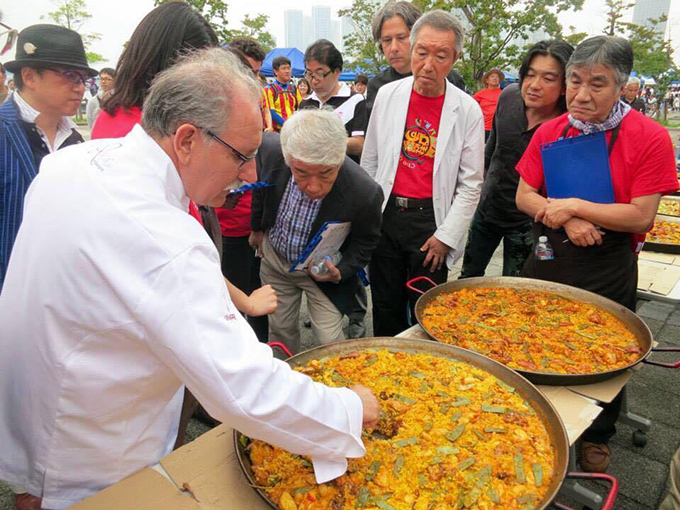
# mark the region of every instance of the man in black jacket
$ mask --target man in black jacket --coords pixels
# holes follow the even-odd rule
[[[302,110],[285,123],[280,135],[266,134],[256,157],[258,180],[274,183],[273,187],[257,190],[253,196],[250,244],[262,256],[261,277],[263,283],[272,285],[278,295],[278,308],[269,318],[269,340],[283,342],[295,354],[300,348],[299,311],[303,291],[306,296],[314,334],[321,343],[343,340],[342,317],[352,311],[354,294],[361,283],[356,273],[366,266],[380,238],[382,190],[358,165],[346,156],[347,134],[342,122],[335,112],[323,110]],[[340,249],[342,259],[336,264],[326,260],[328,271],[322,275],[313,275],[309,265],[305,271],[290,271],[291,267],[326,222],[351,222],[351,232]]]
[[[369,81],[366,96],[366,109],[369,116],[379,88],[388,83],[411,76],[411,54],[410,35],[411,29],[422,13],[416,6],[406,0],[389,1],[374,17],[372,23],[372,31],[374,39],[390,66]],[[465,92],[465,84],[463,79],[455,70],[451,70],[446,79]]]

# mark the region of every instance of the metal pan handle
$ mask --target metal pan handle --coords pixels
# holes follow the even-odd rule
[[[669,363],[661,362],[645,359],[643,363],[669,368],[680,368],[680,359],[674,363]],[[680,347],[658,347],[656,348],[652,348],[650,352],[680,352]]]
[[[619,486],[618,479],[608,474],[600,473],[567,472],[566,478],[580,479],[601,480],[605,481],[611,484],[611,487],[601,507],[601,510],[613,510],[615,501],[618,494]],[[553,501],[552,506],[560,510],[571,510],[571,508]]]
[[[420,294],[424,294],[426,292],[413,286],[413,284],[419,281],[426,281],[432,285],[432,287],[436,287],[438,285],[434,281],[429,278],[425,276],[420,276],[410,280],[406,283],[406,287],[410,290]]]
[[[266,345],[269,345],[272,349],[276,347],[277,348],[281,349],[288,357],[292,357],[293,355],[291,352],[283,343],[279,342],[270,342]]]

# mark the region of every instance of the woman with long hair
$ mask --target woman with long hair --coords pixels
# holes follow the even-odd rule
[[[144,17],[135,30],[127,46],[120,57],[116,71],[113,93],[103,101],[102,111],[95,124],[92,133],[92,139],[103,138],[112,138],[124,136],[141,120],[141,110],[148,90],[153,79],[158,73],[171,66],[181,53],[192,50],[217,45],[218,37],[212,28],[196,9],[183,2],[171,2],[157,7]]]

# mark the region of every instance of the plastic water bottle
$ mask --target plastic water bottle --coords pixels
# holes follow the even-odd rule
[[[338,251],[334,251],[314,260],[311,270],[312,274],[316,276],[320,276],[328,272],[328,268],[324,261],[329,260],[333,265],[337,266],[341,259],[343,255]]]
[[[554,259],[554,253],[553,249],[546,236],[540,236],[539,241],[535,248],[535,258],[538,260],[550,260]]]

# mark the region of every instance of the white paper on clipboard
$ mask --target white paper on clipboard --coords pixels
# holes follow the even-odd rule
[[[310,245],[296,262],[291,266],[290,271],[302,270],[306,270],[310,260],[315,259],[339,250],[351,231],[351,222],[333,223],[327,222],[324,226],[311,242]],[[311,251],[308,248],[314,247]]]

